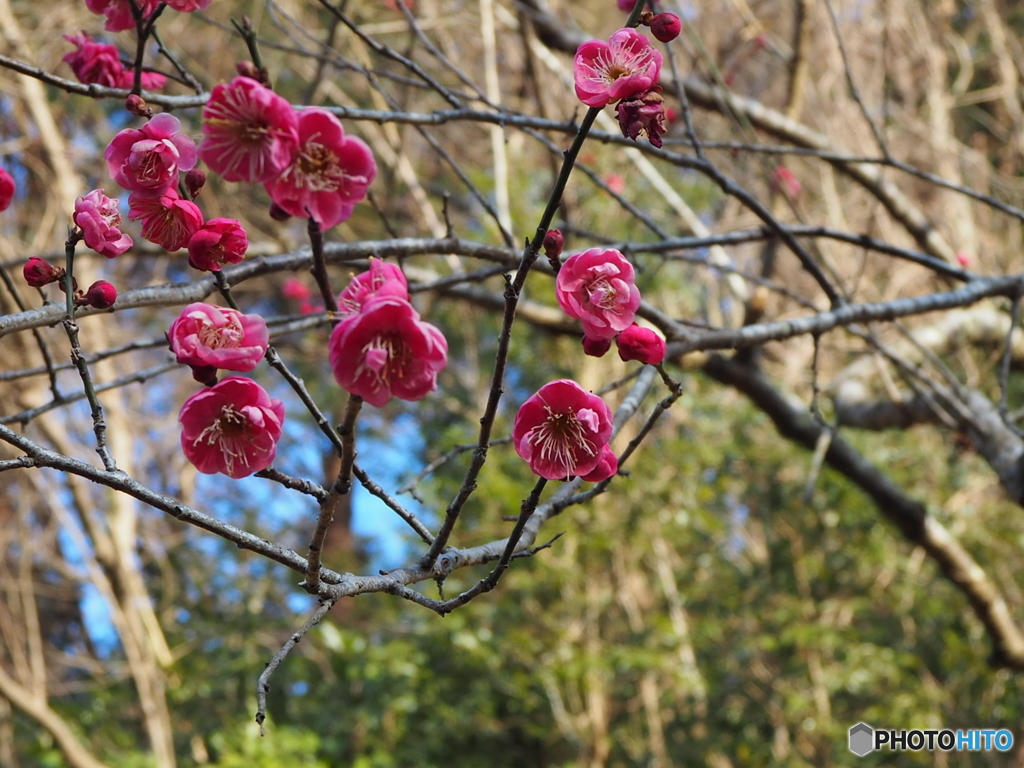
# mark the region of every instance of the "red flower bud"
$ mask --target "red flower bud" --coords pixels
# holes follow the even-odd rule
[[[86,306],[91,306],[97,309],[108,309],[115,303],[117,296],[116,288],[108,282],[104,281],[97,281],[91,285],[82,298],[81,303]]]
[[[192,199],[196,198],[205,185],[206,175],[202,170],[196,169],[192,169],[186,173],[184,181],[185,187]]]
[[[682,27],[679,17],[674,14],[665,12],[655,15],[650,22],[650,28],[653,35],[656,39],[663,43],[667,43],[675,39],[680,34]]]
[[[664,339],[654,331],[634,324],[621,332],[617,338],[618,354],[623,361],[639,360],[647,364],[657,365],[663,362],[666,354],[666,344]]]
[[[23,275],[26,281],[30,286],[38,288],[61,279],[64,274],[64,270],[55,267],[45,260],[38,257],[31,257],[26,263],[23,268]]]
[[[560,230],[554,229],[547,232],[543,240],[543,246],[545,254],[549,260],[557,260],[560,256],[562,252],[564,243],[564,237]]]
[[[582,342],[583,349],[586,355],[597,357],[601,357],[608,352],[612,343],[612,338],[602,339],[595,339],[584,335]]]
[[[135,116],[149,118],[153,116],[153,110],[147,104],[143,98],[137,94],[131,94],[126,98],[125,105],[125,109]]]

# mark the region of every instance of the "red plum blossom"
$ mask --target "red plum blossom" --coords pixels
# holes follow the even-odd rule
[[[623,28],[614,33],[607,43],[597,40],[589,41],[579,46],[574,59],[574,77],[576,94],[585,105],[592,107],[602,107],[611,102],[646,91],[658,82],[663,58],[661,53],[653,47],[647,37],[630,28]]]
[[[594,248],[571,257],[563,263],[556,280],[556,297],[564,312],[581,321],[585,336],[593,340],[610,339],[631,325],[640,304],[640,294],[634,283],[635,278],[633,266],[615,249]]]
[[[236,220],[225,218],[216,218],[208,221],[199,229],[193,233],[188,241],[189,263],[193,268],[206,271],[220,271],[222,266],[239,263],[244,259],[248,246],[247,234],[241,224]]]
[[[236,310],[202,303],[194,303],[185,307],[179,316],[171,325],[167,335],[169,343],[178,363],[196,367],[212,367],[217,369],[243,372],[253,370],[264,356],[269,345],[269,333],[264,319],[257,314],[244,314]]]
[[[16,185],[14,179],[6,169],[0,168],[0,211],[6,210],[10,207],[16,192]]]
[[[193,234],[203,226],[203,217],[199,208],[193,203],[183,199],[172,189],[166,189],[162,195],[155,197],[133,194],[129,198],[129,220],[142,220],[142,234],[144,238],[170,251],[174,251],[186,246]]]
[[[582,479],[589,482],[600,482],[614,476],[618,470],[618,459],[614,452],[607,444],[601,450],[597,466],[590,472],[582,476]]]
[[[186,457],[203,474],[223,473],[233,478],[244,477],[270,467],[276,455],[276,445],[281,436],[285,409],[281,401],[271,398],[260,385],[248,378],[232,376],[195,394],[185,402],[180,412],[179,421],[182,427],[181,444]]]
[[[371,299],[384,296],[394,297],[408,302],[409,294],[407,281],[400,267],[371,257],[370,269],[353,277],[348,286],[338,295],[338,317],[343,320],[357,315]]]
[[[121,232],[120,227],[122,221],[117,200],[109,197],[100,190],[93,190],[86,195],[76,199],[73,220],[82,231],[82,235],[86,245],[107,258],[112,258],[129,249],[133,244],[132,237]]]
[[[370,148],[359,138],[345,135],[340,121],[328,111],[318,108],[307,108],[298,112],[298,151],[290,165],[274,180],[266,184],[267,192],[277,206],[293,216],[314,218],[325,231],[350,217],[356,203],[362,201],[377,172],[375,161]]]
[[[106,15],[105,30],[113,32],[122,31],[135,28],[135,22],[132,15],[130,0],[85,0],[86,7],[94,13]],[[143,16],[148,17],[156,8],[160,4],[160,0],[136,0]]]
[[[76,35],[63,35],[64,38],[76,46],[75,50],[66,54],[62,60],[69,64],[79,82],[118,88],[131,88],[134,80],[134,73],[123,65],[118,49],[113,45],[97,43],[90,35],[83,31]],[[143,72],[141,81],[142,87],[148,90],[157,90],[163,88],[166,83],[166,77],[158,73]]]
[[[512,437],[516,452],[527,462],[534,473],[549,480],[565,480],[578,475],[586,476],[596,470],[604,457],[602,450],[607,444],[612,434],[612,412],[602,399],[585,391],[580,385],[570,379],[562,379],[545,384],[521,406],[515,418]]]
[[[666,344],[664,339],[653,330],[634,324],[621,332],[616,339],[620,359],[624,361],[640,360],[646,364],[656,365],[663,362],[666,354]]]
[[[180,131],[180,121],[171,114],[161,113],[152,118],[140,129],[127,129],[119,132],[109,144],[104,155],[109,173],[115,182],[124,188],[137,194],[157,196],[169,188],[176,188],[178,181],[178,171],[190,171],[197,163],[197,151],[192,139]]]

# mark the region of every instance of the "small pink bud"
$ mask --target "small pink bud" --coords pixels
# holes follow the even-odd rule
[[[957,251],[955,255],[958,263],[962,267],[967,268],[971,266],[972,260],[971,255],[964,251]]]
[[[97,281],[91,285],[82,298],[81,303],[86,306],[91,306],[97,309],[108,309],[115,303],[117,296],[116,288],[108,282],[104,281]]]
[[[668,43],[675,39],[680,34],[682,27],[679,17],[674,14],[665,12],[655,15],[650,22],[650,28],[653,35],[656,39],[663,43]]]
[[[612,338],[599,339],[593,338],[584,335],[582,342],[584,352],[589,356],[598,357],[602,357],[610,350],[612,343]]]
[[[633,324],[617,336],[618,351],[620,358],[624,361],[640,360],[646,364],[657,365],[664,361],[666,350],[665,340],[652,330]]]
[[[206,175],[202,170],[196,169],[192,169],[186,173],[184,181],[185,187],[188,192],[190,197],[194,199],[199,195],[205,184],[206,180]]]
[[[131,94],[126,98],[125,105],[125,109],[135,116],[149,118],[153,116],[153,110],[147,104],[143,98],[137,94]]]
[[[560,257],[564,244],[564,237],[560,230],[554,229],[547,232],[543,240],[543,246],[545,254],[549,260],[556,260]]]
[[[24,266],[23,271],[24,278],[29,285],[33,287],[39,288],[62,278],[65,270],[55,267],[45,260],[38,257],[31,257]]]

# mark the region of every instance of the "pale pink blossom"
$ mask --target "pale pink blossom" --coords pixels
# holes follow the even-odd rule
[[[614,33],[607,43],[597,40],[589,41],[579,46],[574,59],[574,77],[576,94],[585,105],[592,107],[603,107],[609,103],[648,90],[658,82],[663,57],[661,53],[653,47],[648,39],[634,29],[624,28]]]
[[[226,218],[216,218],[208,221],[192,235],[187,244],[189,253],[189,264],[194,268],[206,271],[220,271],[222,266],[239,263],[244,259],[248,246],[247,234],[239,221]]]
[[[203,226],[203,217],[199,208],[192,202],[182,199],[174,189],[166,189],[162,195],[154,197],[136,194],[129,195],[129,219],[134,221],[141,220],[143,237],[169,251],[175,251],[187,245],[193,234]]]
[[[393,397],[411,401],[420,400],[435,389],[437,373],[447,365],[447,341],[439,329],[421,320],[411,304],[397,297],[380,296],[365,304],[359,313],[335,326],[329,341],[329,359],[336,380],[344,389],[377,407],[382,407]]]
[[[177,187],[179,171],[190,171],[197,163],[197,151],[194,141],[181,131],[180,120],[167,113],[161,113],[152,118],[141,129],[127,129],[118,133],[109,144],[104,154],[109,172],[114,181],[127,190],[146,195],[159,195],[169,187]]]
[[[597,466],[587,474],[582,475],[583,480],[589,482],[601,482],[615,475],[618,470],[618,460],[616,455],[609,445],[605,445],[601,450]]]
[[[293,216],[314,218],[324,231],[347,219],[356,204],[365,198],[367,190],[377,172],[375,161],[370,148],[359,138],[345,135],[340,121],[328,111],[318,108],[307,108],[298,112],[299,149],[292,162],[280,176],[266,184],[268,193],[276,205]]]
[[[180,12],[192,12],[198,10],[205,10],[211,4],[212,0],[164,0],[171,9]]]
[[[6,210],[10,207],[16,192],[16,185],[14,180],[10,173],[4,168],[0,168],[0,211]]]
[[[632,324],[641,300],[639,291],[635,285],[635,274],[632,265],[615,249],[594,248],[571,257],[563,263],[556,280],[556,297],[563,310],[569,315],[580,320],[586,337],[595,340],[612,338]]]
[[[358,314],[367,303],[374,298],[386,296],[393,297],[408,301],[409,297],[408,285],[404,274],[398,266],[371,257],[369,270],[353,276],[349,284],[338,296],[338,319],[345,319]]]
[[[612,433],[612,412],[602,399],[585,391],[580,385],[570,379],[561,379],[544,385],[520,407],[513,424],[513,443],[516,451],[529,465],[533,473],[550,480],[567,480],[574,476],[585,476],[596,470],[602,459],[602,449],[607,445]]]
[[[234,309],[214,306],[204,303],[194,303],[185,307],[179,316],[171,325],[167,335],[169,343],[178,363],[193,366],[210,366],[217,369],[245,372],[253,370],[264,356],[269,345],[269,334],[265,321],[258,314],[244,314]]]
[[[121,232],[120,227],[122,220],[118,207],[118,201],[105,195],[101,190],[93,190],[83,197],[76,198],[73,221],[81,229],[86,245],[107,258],[112,258],[124,252],[134,244],[130,236]]]
[[[204,138],[199,148],[200,158],[228,181],[271,182],[291,164],[298,147],[298,131],[295,111],[287,101],[256,81],[246,77],[236,77],[229,83],[215,86],[203,111],[202,131]]]
[[[616,338],[620,360],[631,361],[637,360],[647,364],[657,365],[664,361],[666,353],[666,344],[664,339],[653,330],[634,324],[622,331]]]
[[[179,421],[182,427],[181,444],[186,457],[203,474],[223,473],[233,478],[244,477],[268,468],[275,458],[277,443],[281,436],[285,409],[281,401],[271,398],[260,385],[248,378],[231,376],[211,387],[205,388],[188,399],[180,410]]]
[[[129,0],[86,0],[86,7],[94,13],[106,15],[105,29],[112,32],[122,31],[136,28]],[[159,4],[161,0],[136,0],[144,17],[149,17]]]

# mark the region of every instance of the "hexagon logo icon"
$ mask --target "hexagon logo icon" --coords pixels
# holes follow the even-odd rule
[[[873,728],[862,721],[849,729],[849,750],[858,756],[864,756],[873,751]]]

